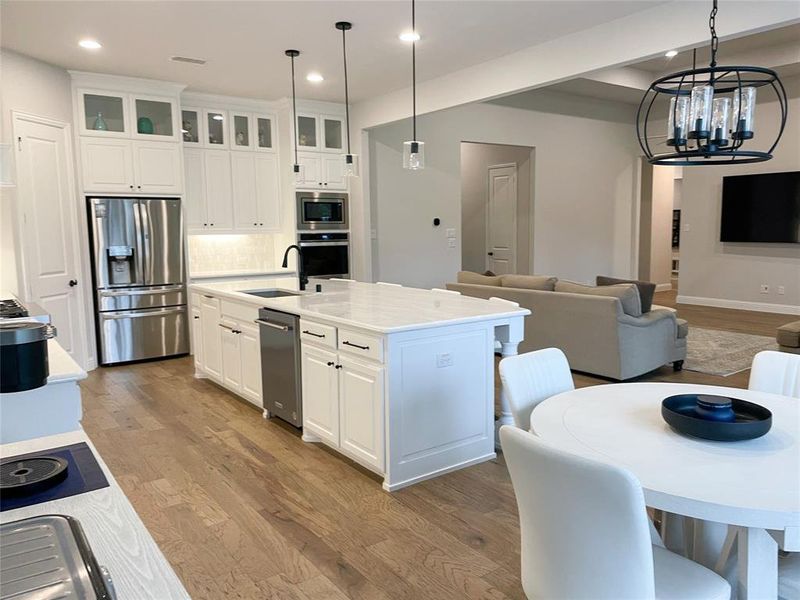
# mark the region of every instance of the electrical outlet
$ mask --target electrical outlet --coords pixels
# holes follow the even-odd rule
[[[448,238],[448,247],[451,248],[455,248],[456,246],[456,239],[454,238]]]
[[[761,284],[760,289],[760,293],[763,294],[768,294],[769,292],[769,285],[765,284]]]
[[[683,231],[685,232],[689,232],[691,231],[691,227],[689,223],[685,223],[683,226]]]
[[[456,236],[456,230],[453,228],[449,228],[446,230],[446,234],[447,238],[455,238]]]
[[[780,295],[785,295],[785,287],[781,285],[782,286],[778,286],[777,290],[777,294]]]
[[[436,364],[437,368],[441,368],[448,367],[453,365],[453,358],[451,353],[442,353],[436,355]]]

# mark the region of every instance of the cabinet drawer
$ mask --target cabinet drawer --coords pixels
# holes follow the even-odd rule
[[[384,357],[383,350],[383,341],[382,337],[340,328],[338,340],[338,349],[344,352],[379,362],[383,362]]]
[[[254,306],[242,304],[223,299],[221,305],[221,311],[222,315],[243,321],[253,326],[255,320],[258,319],[258,308]]]
[[[300,319],[300,334],[301,340],[334,349],[336,349],[336,328],[332,326],[317,323]]]

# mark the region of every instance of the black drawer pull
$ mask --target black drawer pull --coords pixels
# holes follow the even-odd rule
[[[362,350],[369,350],[369,346],[363,346],[349,342],[350,341],[343,341],[342,344],[345,345],[351,346]]]
[[[328,363],[327,361],[327,366],[333,366],[336,364],[333,362],[329,361]]]
[[[302,332],[303,334],[307,334],[318,338],[326,338],[325,334],[320,334],[312,332],[308,330],[303,330]]]

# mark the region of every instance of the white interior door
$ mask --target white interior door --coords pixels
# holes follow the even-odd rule
[[[85,304],[82,291],[78,241],[79,237],[74,191],[72,154],[70,148],[70,132],[67,124],[14,112],[13,123],[18,170],[18,210],[21,234],[19,244],[22,256],[25,299],[39,304],[51,315],[52,323],[57,327],[57,338],[61,345],[81,366],[86,366],[86,329],[83,308]]]
[[[488,172],[488,194],[487,227],[486,237],[487,241],[487,269],[499,275],[512,273],[516,273],[516,223],[517,201],[517,165],[498,165],[489,167]]]

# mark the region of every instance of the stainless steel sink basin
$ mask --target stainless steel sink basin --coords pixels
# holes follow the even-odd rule
[[[265,298],[272,298],[293,296],[297,296],[302,295],[298,292],[295,292],[283,290],[275,289],[268,290],[255,290],[243,291],[243,293],[260,297]]]

